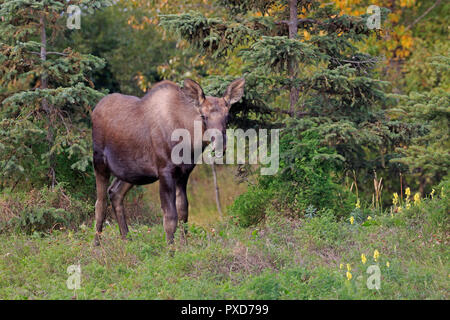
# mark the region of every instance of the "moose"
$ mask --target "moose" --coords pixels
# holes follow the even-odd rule
[[[195,166],[195,162],[176,164],[171,160],[171,151],[177,142],[171,139],[173,130],[184,128],[193,134],[195,121],[200,121],[202,133],[209,129],[219,130],[223,136],[223,148],[226,148],[226,126],[231,105],[240,100],[244,93],[245,78],[240,78],[229,84],[222,98],[205,96],[200,84],[190,79],[185,79],[182,88],[172,81],[163,81],[156,84],[141,98],[116,93],[108,95],[101,99],[92,112],[93,158],[97,198],[95,205],[96,233],[94,243],[99,246],[105,215],[108,195],[118,222],[122,239],[127,239],[128,228],[123,204],[123,200],[129,190],[135,185],[146,185],[159,180],[159,187],[164,229],[167,243],[172,245],[178,222],[182,222],[181,240],[185,241],[185,228],[188,218],[188,201],[186,191],[189,176]],[[202,141],[200,148],[204,149],[209,143]],[[109,186],[109,181],[112,174],[115,178]],[[194,144],[190,150],[195,150]]]

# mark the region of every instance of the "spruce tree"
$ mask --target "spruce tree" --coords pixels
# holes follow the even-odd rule
[[[425,188],[439,183],[442,178],[449,174],[450,162],[450,149],[449,130],[450,108],[450,59],[448,55],[446,56],[437,56],[427,59],[426,64],[433,71],[427,80],[434,82],[434,89],[418,92],[413,92],[406,96],[400,96],[401,102],[398,109],[392,110],[407,121],[414,123],[424,123],[424,133],[412,140],[410,145],[398,149],[401,156],[393,161],[406,165],[413,176],[419,183],[419,190],[424,196]]]
[[[91,72],[103,66],[105,61],[89,54],[80,54],[69,48],[57,48],[56,44],[59,37],[71,31],[67,29],[68,9],[69,5],[78,5],[83,14],[109,4],[109,1],[101,0],[44,0],[40,1],[32,0],[1,0],[0,5],[0,86],[1,119],[0,126],[0,179],[3,185],[14,184],[29,177],[38,177],[32,183],[46,183],[53,186],[67,175],[85,172],[90,164],[90,144],[89,111],[103,94],[95,89],[90,79]]]
[[[290,144],[291,148],[283,150],[282,161],[288,167],[297,160],[295,143],[300,145],[303,134],[311,134],[319,138],[321,145],[333,148],[337,153],[332,156],[326,151],[322,157],[331,161],[340,161],[344,169],[341,173],[356,172],[357,177],[367,182],[368,187],[372,187],[374,170],[386,170],[395,147],[410,140],[417,132],[416,125],[388,119],[384,111],[389,101],[385,93],[386,82],[377,79],[374,68],[379,59],[361,51],[359,43],[378,31],[369,29],[367,22],[370,15],[353,16],[340,12],[332,3],[310,0],[269,1],[251,0],[217,0],[229,11],[226,18],[206,17],[196,12],[160,16],[161,25],[189,41],[199,50],[224,64],[224,73],[231,69],[227,62],[240,59],[242,67],[237,72],[244,73],[246,80],[245,99],[232,112],[250,119],[257,119],[262,112],[280,115],[286,126],[285,133],[298,136]],[[208,84],[206,88],[217,94],[223,90],[230,79],[223,75],[215,75],[202,81]],[[382,10],[382,20],[386,15],[386,10]]]

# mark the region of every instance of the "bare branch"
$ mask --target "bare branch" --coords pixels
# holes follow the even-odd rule
[[[335,61],[348,63],[357,64],[372,63],[376,63],[380,61],[378,59],[364,60],[360,61],[356,60],[349,60],[343,59],[331,58]]]
[[[325,23],[322,22],[314,19],[306,18],[300,18],[302,19],[297,19],[298,24],[306,23],[317,24],[321,25]],[[275,24],[279,25],[283,24],[290,25],[290,21],[286,20],[279,20],[281,21],[276,21]]]
[[[211,169],[212,169],[214,183],[215,191],[215,196],[217,208],[221,218],[223,218],[223,215],[221,207],[220,199],[219,186],[218,188],[217,176],[215,166],[215,162],[213,161],[211,165]]]
[[[275,24],[279,25],[284,24],[289,25],[289,21],[285,20],[280,20],[282,21],[276,21]]]
[[[422,15],[417,18],[409,25],[405,28],[405,32],[410,29],[416,24],[423,18],[434,8],[441,3],[442,0],[437,0],[434,4],[425,11]]]
[[[51,54],[64,56],[68,56],[68,55],[64,53],[56,52],[49,51],[45,53],[48,55]],[[40,55],[42,54],[39,52],[35,52],[33,51],[29,53]]]

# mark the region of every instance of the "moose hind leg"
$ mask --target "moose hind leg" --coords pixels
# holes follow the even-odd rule
[[[98,246],[100,243],[100,234],[101,234],[106,214],[107,201],[106,196],[107,188],[109,181],[109,173],[103,172],[105,173],[101,173],[95,169],[96,186],[97,198],[95,205],[96,232],[94,241],[94,245]]]
[[[119,229],[121,234],[122,239],[126,239],[128,232],[128,228],[126,220],[125,212],[123,204],[123,200],[128,191],[133,187],[133,184],[128,183],[118,179],[116,179],[111,185],[108,191],[109,197],[115,214],[119,225]]]

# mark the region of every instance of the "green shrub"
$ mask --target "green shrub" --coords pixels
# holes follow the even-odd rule
[[[422,199],[419,204],[412,204],[410,208],[405,210],[404,214],[409,218],[409,223],[411,224],[420,225],[424,232],[430,235],[435,235],[438,233],[447,234],[449,230],[449,222],[450,202],[450,198],[448,195],[448,190],[450,190],[450,179],[447,178],[434,188],[436,193],[432,199]]]
[[[232,205],[230,209],[233,214],[237,215],[239,223],[242,227],[247,227],[256,224],[262,220],[265,216],[266,210],[270,204],[271,196],[272,196],[270,190],[263,189],[258,186],[251,186],[246,193],[241,194],[235,201]]]
[[[278,173],[272,176],[260,176],[256,185],[250,187],[248,191],[237,198],[231,209],[231,213],[239,217],[242,226],[248,226],[263,220],[267,207],[272,207],[279,212],[298,217],[308,214],[307,208],[330,209],[339,217],[345,216],[352,210],[355,200],[354,196],[334,181],[335,172],[339,169],[339,164],[342,159],[330,148],[320,145],[320,140],[315,132],[306,132],[298,133],[293,129],[285,129],[280,139],[280,167]]]
[[[65,193],[64,184],[59,184],[52,190],[45,187],[39,190],[32,190],[29,192],[25,192],[6,194],[0,199],[0,231],[22,231],[29,234],[36,232],[50,232],[55,228],[75,228],[88,219],[93,216],[94,208],[90,203],[75,198],[69,194]]]
[[[327,210],[322,210],[314,217],[306,220],[301,231],[305,233],[312,243],[314,243],[317,247],[336,245],[341,238],[343,233],[342,225],[337,222],[334,212],[329,209],[325,209]]]

